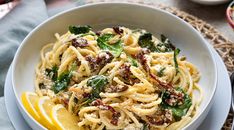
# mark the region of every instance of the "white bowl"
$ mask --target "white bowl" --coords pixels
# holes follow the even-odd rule
[[[68,25],[77,25],[81,24],[90,25],[95,29],[100,29],[106,27],[111,27],[115,25],[122,25],[127,27],[142,28],[147,30],[155,34],[164,34],[169,37],[174,44],[182,50],[182,54],[186,55],[189,61],[196,65],[201,73],[201,79],[199,84],[204,91],[204,99],[198,111],[199,113],[185,128],[190,130],[197,128],[206,116],[212,104],[212,99],[216,90],[217,72],[215,62],[209,46],[198,32],[191,26],[179,18],[171,14],[161,10],[146,6],[137,4],[121,3],[99,3],[97,4],[91,4],[72,9],[59,14],[47,20],[36,28],[26,37],[17,51],[13,63],[12,79],[14,92],[17,99],[17,104],[23,116],[32,128],[38,130],[44,129],[41,125],[34,120],[24,108],[20,99],[22,93],[26,91],[34,91],[35,67],[38,62],[41,48],[46,44],[55,41],[54,33],[64,34],[68,29]]]
[[[196,3],[197,3],[205,5],[217,5],[226,3],[232,0],[190,0]]]

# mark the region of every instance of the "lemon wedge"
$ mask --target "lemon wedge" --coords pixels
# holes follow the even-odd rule
[[[36,102],[39,98],[37,94],[32,92],[24,92],[21,96],[21,98],[23,105],[25,108],[33,118],[39,122],[40,122],[40,116],[36,110],[35,107]]]
[[[82,128],[81,128],[77,125],[78,121],[78,119],[74,116],[68,112],[64,106],[60,104],[59,104],[55,106],[54,106],[52,110],[50,115],[52,120],[55,125],[57,129],[58,130],[82,130]]]
[[[40,97],[36,102],[36,103],[35,107],[41,118],[41,121],[42,125],[43,125],[49,129],[54,130],[56,129],[51,118],[49,117],[51,116],[49,116],[52,110],[52,109],[55,105],[48,96],[42,96],[44,97]]]

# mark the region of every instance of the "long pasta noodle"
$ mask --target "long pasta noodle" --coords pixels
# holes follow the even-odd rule
[[[181,57],[176,54],[177,48],[173,46],[169,40],[164,36],[160,39],[142,29],[137,29],[133,30],[125,27],[119,27],[107,28],[97,32],[93,31],[86,26],[85,30],[75,33],[70,30],[66,33],[62,35],[55,33],[56,42],[47,44],[40,50],[40,60],[35,69],[36,76],[35,81],[35,91],[40,96],[49,96],[54,101],[65,106],[69,112],[78,117],[77,125],[84,129],[100,130],[105,129],[134,129],[139,130],[145,127],[154,130],[177,130],[181,129],[194,119],[199,112],[199,106],[203,100],[203,91],[201,86],[199,86],[200,73],[195,65],[186,60],[185,56]],[[197,93],[196,97],[194,93]]]

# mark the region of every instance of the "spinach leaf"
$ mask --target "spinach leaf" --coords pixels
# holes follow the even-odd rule
[[[164,67],[162,68],[161,68],[157,74],[157,76],[162,77],[164,74],[164,70],[167,68]]]
[[[186,113],[185,114],[183,109],[175,108],[169,108],[172,110],[172,114],[175,120],[178,121],[182,118],[181,117],[185,115]]]
[[[174,63],[176,71],[176,75],[179,71],[177,59],[177,55],[180,53],[180,49],[176,48],[174,51]]]
[[[91,96],[92,99],[101,97],[98,95],[103,91],[105,86],[108,82],[108,80],[105,76],[101,75],[96,75],[98,76],[95,76],[91,78],[87,81],[87,86],[88,86],[92,87]]]
[[[97,41],[98,40],[101,42],[108,42],[113,36],[114,38],[114,34],[103,34],[102,36],[98,37]]]
[[[57,93],[61,91],[62,90],[66,89],[70,82],[71,76],[72,78],[72,73],[70,72],[65,72],[63,73],[59,76],[55,82],[54,86],[53,84],[53,89],[55,93]]]
[[[130,56],[128,56],[129,61],[130,61],[132,66],[138,67],[138,63],[136,59],[135,59]]]
[[[141,48],[146,48],[153,52],[157,51],[156,52],[159,50],[158,49],[158,47],[157,49],[155,45],[153,41],[152,43],[152,34],[147,32],[147,33],[142,34],[139,38],[138,42],[139,46],[143,47]]]
[[[163,43],[159,43],[157,46],[162,48],[163,46],[164,50],[162,51],[166,52],[170,52],[174,50],[175,50],[175,48],[173,44],[171,42],[165,35],[161,34],[161,42]]]
[[[141,130],[149,130],[149,124],[145,123],[143,123],[143,129]]]
[[[165,52],[170,52],[176,49],[175,48],[175,47],[171,42],[165,35],[161,34],[161,40],[164,45],[166,49],[165,48]]]
[[[87,81],[87,86],[92,87],[92,92],[91,90],[90,96],[84,98],[78,101],[80,102],[76,103],[80,105],[77,106],[77,110],[78,110],[82,107],[84,106],[88,106],[91,103],[98,98],[100,98],[99,94],[103,91],[105,86],[108,82],[107,78],[105,76],[101,75],[97,75],[91,78]]]
[[[58,66],[57,68],[57,66],[53,66],[52,69],[46,69],[45,71],[47,76],[48,76],[53,80],[51,81],[56,81],[57,77]]]
[[[69,26],[69,31],[72,33],[77,35],[78,34],[82,34],[87,33],[91,30],[91,26],[87,25],[82,26],[80,25],[76,26]]]
[[[117,57],[121,54],[122,50],[123,50],[122,45],[120,40],[116,42],[117,43],[111,45],[107,43],[109,42],[108,41],[115,35],[111,34],[105,34],[103,35],[99,37],[98,36],[97,43],[98,45],[102,50],[106,50],[111,52],[115,57]]]
[[[175,120],[178,121],[180,120],[182,116],[186,115],[187,112],[192,104],[192,101],[188,94],[185,93],[182,89],[178,87],[175,91],[182,92],[184,95],[184,100],[182,105],[178,105],[178,104],[174,106],[169,106],[171,105],[167,104],[165,100],[170,98],[170,92],[168,91],[167,90],[162,93],[161,98],[162,96],[162,101],[160,105],[162,108],[166,109],[170,109],[172,110],[172,114]]]
[[[79,65],[78,64],[79,61],[75,61],[71,64],[70,69],[70,71],[76,71]]]
[[[167,37],[163,35],[161,35],[161,42],[156,45],[155,44],[152,40],[152,34],[147,32],[147,33],[142,34],[139,38],[138,42],[139,46],[143,47],[141,48],[146,48],[150,50],[152,52],[170,52],[174,50],[175,50],[175,48],[171,43]]]
[[[161,41],[164,43],[171,43],[169,40],[165,35],[161,34]]]
[[[186,115],[187,112],[192,104],[192,102],[189,96],[186,94],[184,98],[184,104],[181,105],[176,108],[172,108],[172,112],[174,117],[176,121],[180,120],[182,116]]]

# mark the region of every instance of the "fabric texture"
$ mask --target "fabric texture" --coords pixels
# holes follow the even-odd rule
[[[4,17],[0,20],[0,96],[3,96],[4,90],[4,85],[6,74],[8,70],[13,59],[15,53],[18,47],[23,40],[30,31],[32,30],[39,24],[43,21],[48,18],[47,11],[44,0],[21,0],[19,5],[18,5],[10,12]],[[0,129],[3,130],[14,130],[14,128],[9,119],[6,109],[4,99],[4,97],[0,97]]]
[[[39,24],[43,21],[48,18],[47,11],[45,4],[43,0],[32,0],[34,1],[28,0],[22,0],[19,5],[18,5],[8,14],[0,20],[0,96],[3,96],[4,88],[4,83],[7,71],[13,59],[15,53],[18,47],[27,34]]]
[[[13,59],[17,49],[20,44],[30,31],[31,31],[38,25],[49,17],[67,9],[77,6],[82,5],[85,3],[83,0],[78,0],[80,1],[70,4],[66,5],[62,7],[54,8],[47,10],[44,0],[21,0],[19,5],[14,8],[13,10],[0,20],[0,128],[2,130],[13,130],[18,128],[14,128],[8,116],[7,111],[5,106],[4,97],[1,97],[4,93],[4,84],[7,72]]]
[[[13,130],[14,128],[12,125],[7,113],[5,106],[4,97],[0,97],[0,129],[3,130]]]

